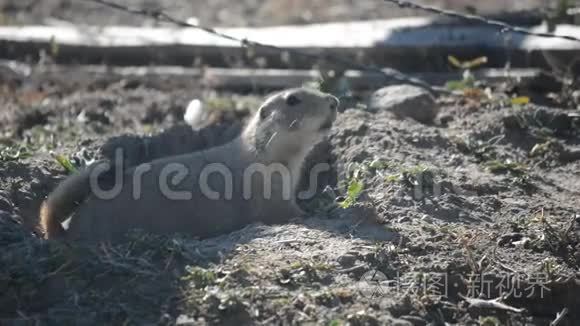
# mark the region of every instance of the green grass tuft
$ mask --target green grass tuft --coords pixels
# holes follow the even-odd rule
[[[58,154],[54,156],[56,161],[64,168],[66,172],[70,174],[78,172],[77,171],[77,169],[71,161],[71,160],[62,155]]]
[[[340,206],[343,208],[347,208],[351,207],[355,204],[358,199],[364,188],[364,186],[363,182],[355,178],[354,178],[349,181],[349,184],[346,198],[342,203],[341,201]]]

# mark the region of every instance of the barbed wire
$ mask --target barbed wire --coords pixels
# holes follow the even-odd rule
[[[173,24],[177,26],[193,28],[212,34],[221,38],[240,43],[244,47],[252,46],[258,48],[263,48],[306,58],[316,61],[321,60],[338,65],[342,68],[367,72],[379,74],[383,76],[386,81],[393,80],[421,87],[426,89],[436,94],[451,94],[445,88],[434,86],[420,79],[406,75],[393,69],[391,69],[387,72],[379,68],[360,64],[348,59],[342,58],[329,53],[319,54],[315,54],[289,48],[283,48],[272,45],[243,38],[236,37],[219,31],[213,28],[178,19],[159,9],[132,8],[124,5],[107,0],[83,0],[87,2],[95,3],[121,11],[132,14],[152,18],[156,20]]]
[[[489,26],[493,26],[499,28],[501,33],[508,33],[508,32],[531,36],[547,38],[556,38],[576,42],[580,42],[580,38],[566,35],[557,35],[552,33],[542,32],[532,32],[527,29],[511,25],[501,21],[490,19],[481,16],[470,14],[465,14],[450,10],[442,9],[432,6],[420,4],[406,0],[382,0],[386,2],[394,4],[404,9],[414,9],[449,17],[457,18],[469,21],[479,22]]]
[[[159,9],[132,8],[109,0],[83,0],[87,2],[95,3],[128,13],[138,15],[173,24],[177,26],[193,28],[212,34],[221,38],[239,43],[244,47],[254,47],[283,52],[315,61],[322,60],[337,65],[342,68],[374,73],[378,74],[384,77],[386,81],[393,80],[422,87],[434,93],[450,94],[449,90],[431,85],[420,79],[408,76],[393,69],[386,71],[379,68],[358,63],[329,53],[315,54],[290,48],[283,48],[273,45],[234,36],[217,30],[213,28],[178,19]],[[416,3],[408,0],[384,0],[384,2],[395,4],[401,8],[415,9],[444,16],[482,23],[486,25],[499,28],[500,33],[516,33],[531,36],[549,38],[556,38],[580,43],[580,38],[567,35],[558,35],[545,32],[535,32],[500,21],[491,19],[476,15],[459,13],[459,12]]]

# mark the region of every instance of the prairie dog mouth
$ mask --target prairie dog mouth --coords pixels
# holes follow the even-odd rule
[[[337,108],[340,102],[339,101],[336,97],[332,96],[328,96],[327,99],[330,102],[329,107],[331,112],[327,117],[327,118],[321,125],[319,129],[321,131],[325,131],[329,130],[332,126],[333,123],[336,118],[337,113]]]
[[[326,131],[330,129],[335,119],[335,114],[332,114],[327,117],[327,118],[321,125],[319,129],[319,131]]]

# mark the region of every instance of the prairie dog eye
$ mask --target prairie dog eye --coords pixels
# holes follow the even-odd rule
[[[262,120],[263,120],[267,118],[268,114],[267,110],[266,108],[262,108],[259,113],[261,121]]]
[[[291,94],[286,97],[286,104],[289,106],[294,106],[300,103],[302,101],[296,96]]]

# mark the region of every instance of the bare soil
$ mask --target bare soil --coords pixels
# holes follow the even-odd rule
[[[0,318],[3,324],[40,320],[42,324],[95,323],[173,323],[179,318],[212,324],[245,323],[389,324],[424,325],[428,323],[546,325],[564,308],[570,309],[562,325],[574,325],[577,320],[579,242],[580,170],[578,121],[571,109],[530,105],[518,106],[480,103],[464,99],[440,99],[442,109],[437,122],[428,126],[411,120],[396,120],[385,112],[371,113],[360,106],[348,108],[338,116],[326,146],[319,147],[316,160],[329,159],[335,172],[325,180],[334,191],[320,194],[316,201],[303,203],[313,217],[276,226],[250,225],[241,231],[202,241],[183,236],[166,238],[137,234],[131,243],[113,247],[84,248],[43,241],[33,231],[41,199],[67,174],[50,153],[71,157],[107,157],[118,145],[126,149],[128,166],[160,157],[214,146],[235,137],[245,117],[256,108],[264,94],[219,94],[199,86],[196,81],[174,85],[164,80],[107,78],[90,74],[75,80],[33,73],[28,79],[5,79],[2,85],[2,154],[0,162],[0,213],[1,223]],[[184,109],[191,98],[202,98],[216,113],[215,124],[197,133],[182,123]],[[348,196],[347,186],[360,183],[364,189],[349,208],[324,208],[325,200]],[[469,302],[470,298],[495,299],[504,294],[507,308],[491,308]],[[385,278],[390,282],[377,283],[367,279],[375,274]],[[545,146],[530,155],[536,144]]]

